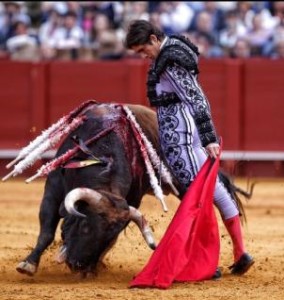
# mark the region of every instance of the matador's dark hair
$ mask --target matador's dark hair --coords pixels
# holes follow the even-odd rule
[[[144,20],[136,20],[132,22],[131,22],[129,26],[128,31],[126,38],[125,43],[126,48],[130,49],[134,46],[148,44],[150,44],[150,37],[151,35],[155,35],[160,42],[165,36],[165,34],[159,29],[149,22]]]

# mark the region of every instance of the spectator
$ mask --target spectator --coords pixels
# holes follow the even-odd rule
[[[265,43],[262,54],[267,57],[269,57],[274,56],[275,48],[276,50],[276,45],[283,40],[284,40],[284,21],[282,26],[282,24],[280,24],[274,29],[271,37],[268,42]]]
[[[160,15],[158,12],[152,12],[151,14],[150,12],[149,20],[153,25],[161,30],[162,30],[162,27]]]
[[[218,43],[218,31],[213,29],[213,20],[212,16],[209,12],[205,11],[200,11],[202,12],[199,12],[196,18],[196,26],[195,30],[193,30],[194,33],[195,31],[197,35],[201,34],[203,35],[204,34],[208,36],[213,44],[213,45],[217,45]]]
[[[122,41],[119,37],[118,32],[112,27],[110,22],[108,18],[105,14],[98,13],[95,18],[93,26],[93,48],[95,51],[95,57],[99,59],[114,59],[121,58],[124,52],[124,46]]]
[[[162,28],[165,33],[169,35],[170,34],[178,34],[186,32],[191,24],[194,14],[193,9],[186,3],[182,1],[161,1],[159,6],[159,10],[161,21]]]
[[[38,34],[40,45],[41,52],[43,60],[44,59],[51,59],[55,58],[56,54],[56,50],[54,47],[54,42],[56,30],[62,26],[62,17],[56,9],[52,8],[49,12],[49,16],[46,22],[45,22],[39,27]]]
[[[194,39],[200,53],[200,56],[206,58],[220,58],[224,56],[224,54],[223,50],[219,46],[215,44],[213,38],[212,40],[212,36],[204,32],[199,32],[195,34],[195,39]]]
[[[264,47],[265,45],[269,40],[272,35],[272,30],[264,27],[263,18],[262,14],[257,14],[253,16],[252,22],[252,26],[251,30],[248,31],[246,37],[249,41],[254,55],[261,55]]]
[[[252,57],[252,52],[251,47],[249,41],[245,38],[239,38],[236,42],[235,44],[230,50],[229,54],[231,58],[239,58],[246,59]]]
[[[28,35],[38,35],[42,59],[48,60],[55,59],[73,59],[80,58],[90,60],[101,57],[118,58],[125,55],[127,51],[120,45],[125,38],[127,29],[130,22],[135,19],[147,20],[163,31],[168,35],[179,34],[191,36],[204,51],[201,56],[208,57],[231,56],[234,45],[238,39],[247,37],[251,41],[250,51],[252,56],[263,56],[270,57],[275,54],[276,46],[281,39],[281,28],[284,24],[284,1],[231,1],[227,2],[197,1],[193,2],[185,1],[84,1],[44,1],[33,4],[21,1],[2,1],[0,5],[0,58],[9,56],[6,41],[15,34],[14,30],[16,21],[21,20],[28,25]],[[93,27],[96,15],[98,15],[98,25],[101,29]],[[108,20],[106,23],[102,15],[106,16]]]
[[[237,6],[237,2],[235,1],[217,1],[216,4],[218,8],[222,10],[225,14],[229,11],[235,10]]]
[[[92,31],[95,14],[94,10],[88,7],[84,7],[86,8],[83,11],[83,15],[81,25],[82,28],[84,33],[83,44],[84,47],[86,48],[90,48],[92,36]]]
[[[225,28],[225,15],[224,11],[220,9],[215,1],[206,1],[204,2],[205,10],[211,15],[212,21],[212,30],[215,31],[219,32]]]
[[[43,23],[47,21],[51,10],[55,10],[61,15],[63,15],[67,13],[68,11],[66,2],[60,1],[42,1],[40,6],[41,14],[41,22]]]
[[[204,10],[205,7],[204,2],[205,1],[188,1],[187,4],[191,7],[194,12],[194,16],[199,12],[203,10]],[[194,22],[193,20],[192,22]]]
[[[274,50],[271,55],[271,58],[276,59],[284,59],[284,38],[283,40],[279,40],[276,44]]]
[[[6,20],[5,22],[5,17],[4,13],[5,11],[3,3],[0,2],[0,59],[9,57],[8,56],[8,54],[5,48],[6,38],[5,30],[3,30]]]
[[[276,23],[276,27],[277,26],[282,23],[282,22],[284,18],[284,2],[282,1],[269,1],[267,5],[267,9],[268,9],[273,19]]]
[[[15,33],[14,31],[15,29],[15,23],[20,20],[24,20],[27,24],[31,24],[30,18],[26,13],[24,9],[24,2],[14,1],[4,1],[3,4],[2,8],[2,12],[0,15],[0,35],[2,38],[2,49],[5,45],[7,40],[12,37]]]
[[[278,17],[272,15],[271,10],[270,12],[268,2],[264,1],[254,1],[256,2],[252,2],[252,7],[251,7],[254,13],[254,15],[258,14],[262,16],[263,22],[263,27],[267,29],[272,29],[276,27],[279,22]]]
[[[138,1],[134,2],[128,1],[124,1],[124,6],[123,19],[121,23],[121,27],[117,30],[120,40],[124,40],[126,35],[126,31],[131,21],[136,20],[134,19],[149,20],[150,18],[150,13],[148,12],[149,8],[149,3],[145,1]]]
[[[19,20],[14,25],[15,29],[15,35],[7,40],[6,44],[11,60],[30,61],[36,61],[40,59],[40,55],[39,51],[38,42],[36,38],[28,33],[29,26],[25,21]]]
[[[137,1],[133,2],[129,1],[126,1],[124,4],[124,8],[123,25],[124,29],[126,29],[131,21],[135,19],[148,20],[149,20],[148,3],[144,1]]]
[[[252,8],[252,2],[248,1],[237,1],[237,7],[236,9],[238,13],[238,16],[239,20],[247,29],[248,30],[252,28],[252,19],[255,13],[254,12]]]
[[[220,31],[219,38],[219,42],[220,46],[224,49],[225,53],[228,53],[229,49],[233,47],[239,37],[244,37],[247,31],[246,27],[239,21],[236,10],[232,10],[227,12],[225,19],[226,28]]]
[[[78,58],[79,54],[79,50],[83,44],[84,33],[82,29],[78,24],[77,14],[73,11],[69,11],[64,15],[63,20],[63,25],[55,30],[54,34],[54,38],[51,42],[51,45],[56,49],[57,53],[57,57],[61,59],[67,59],[67,60],[71,59],[73,60]]]
[[[107,16],[111,25],[112,28],[117,29],[121,26],[123,20],[123,16],[125,9],[125,5],[127,5],[127,3],[134,4],[138,2],[123,2],[123,3],[119,1],[93,1],[92,4],[94,6],[95,10],[97,13],[101,13]],[[143,3],[145,2],[140,2]]]

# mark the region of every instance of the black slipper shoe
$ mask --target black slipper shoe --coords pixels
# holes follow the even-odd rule
[[[240,275],[242,275],[247,272],[254,263],[255,262],[252,256],[251,257],[248,253],[244,253],[240,258],[240,259],[228,268],[231,269],[231,274]]]

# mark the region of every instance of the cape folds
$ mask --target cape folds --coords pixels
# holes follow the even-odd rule
[[[170,287],[173,282],[178,282],[197,281],[211,279],[217,268],[219,259],[220,243],[218,225],[213,205],[213,197],[217,174],[219,166],[220,155],[214,162],[209,157],[200,170],[181,202],[172,220],[158,246],[143,269],[130,283],[130,287],[153,287],[165,289]]]

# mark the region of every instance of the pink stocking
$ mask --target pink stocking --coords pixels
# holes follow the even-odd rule
[[[226,220],[224,220],[224,223],[229,233],[233,243],[233,247],[234,259],[235,262],[238,261],[241,256],[245,251],[244,249],[244,245],[243,240],[241,227],[239,215],[236,216]]]

